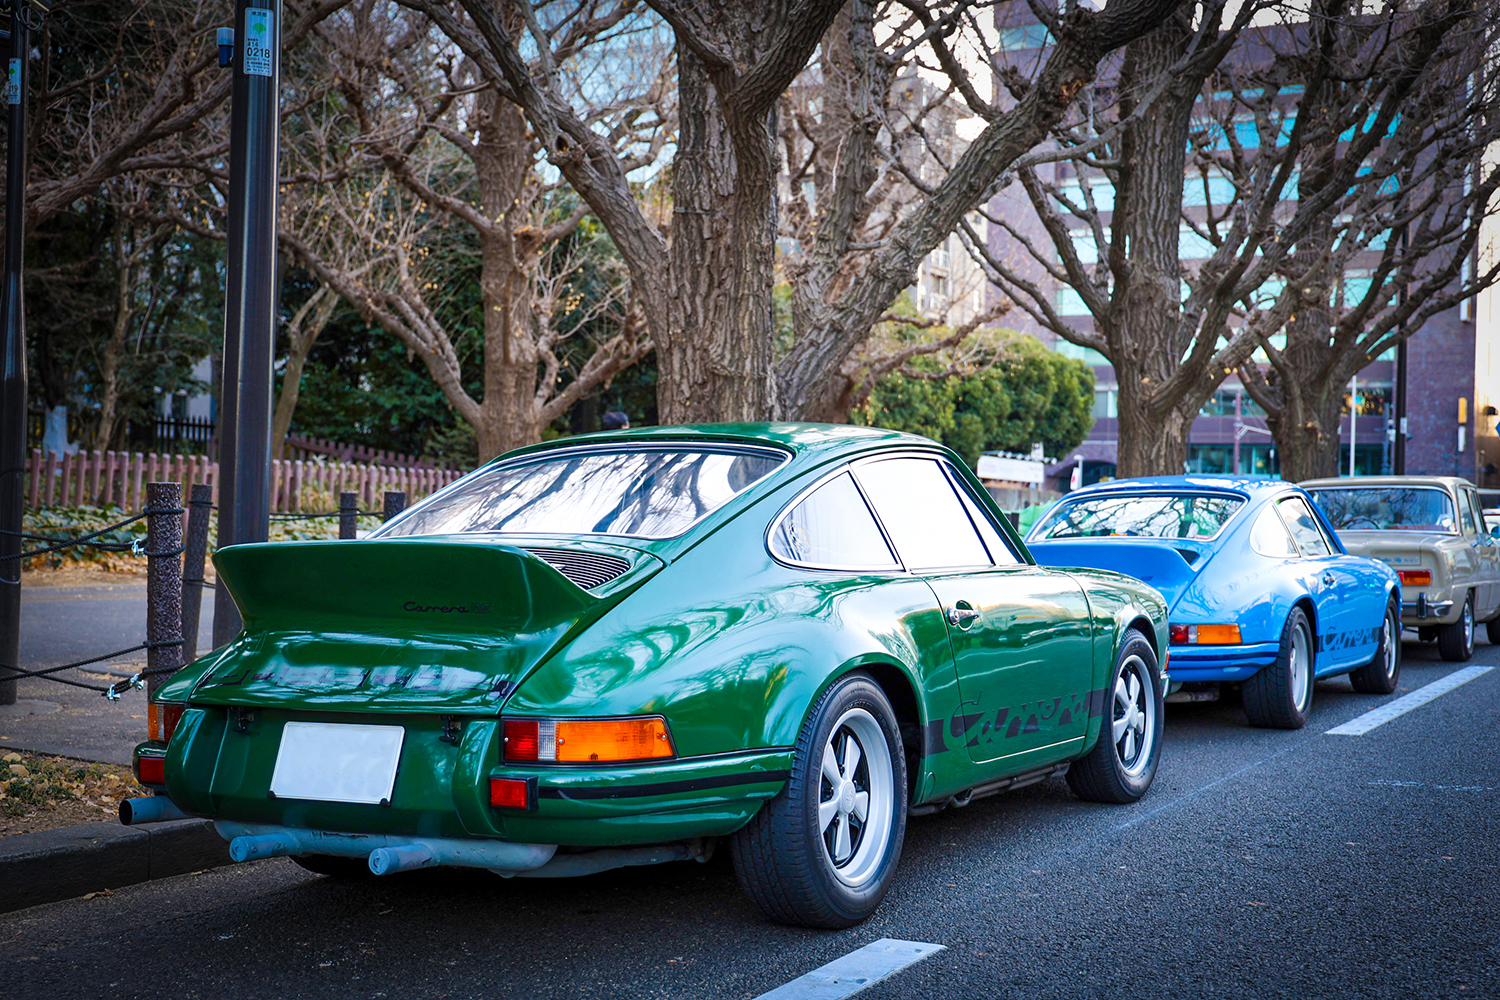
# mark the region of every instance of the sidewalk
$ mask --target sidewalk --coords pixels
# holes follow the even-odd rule
[[[0,838],[0,912],[230,863],[226,845],[207,820],[193,819],[133,828],[106,821]],[[146,699],[144,691],[129,690],[113,703],[97,692],[36,677],[18,681],[16,705],[0,706],[0,752],[24,750],[129,766],[133,747],[146,738]],[[135,645],[145,639],[145,581],[129,579],[78,586],[22,587],[21,669],[44,668]],[[63,679],[104,686],[130,676],[145,666],[144,653],[137,652],[111,662],[62,672]],[[205,591],[198,651],[210,648],[213,590]]]

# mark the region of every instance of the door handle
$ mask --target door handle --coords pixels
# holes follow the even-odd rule
[[[981,612],[971,608],[954,607],[947,611],[946,618],[949,625],[962,629],[968,628],[974,620],[981,616]]]

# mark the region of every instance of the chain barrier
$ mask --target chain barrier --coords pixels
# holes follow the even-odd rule
[[[138,539],[127,543],[105,542],[92,542],[91,539],[97,538],[155,514],[182,514],[185,508],[170,508],[158,509],[146,508],[140,514],[86,535],[73,538],[37,535],[29,533],[0,530],[0,534],[32,540],[48,541],[62,543],[45,548],[0,557],[0,561],[8,561],[42,555],[80,545],[85,545],[105,551],[118,552],[130,552],[135,555],[146,554],[140,547],[143,543]]]
[[[97,663],[138,651],[179,646],[183,644],[182,639],[156,642],[147,641],[128,648],[107,653],[85,660],[37,670],[5,674],[4,680],[18,680],[35,677],[41,677],[54,682],[102,693],[109,700],[118,700],[119,694],[133,687],[139,689],[144,685],[138,682],[144,677],[162,673],[174,672],[177,668],[169,670],[146,670],[134,674],[131,679],[107,686],[102,686],[51,676],[56,673]]]

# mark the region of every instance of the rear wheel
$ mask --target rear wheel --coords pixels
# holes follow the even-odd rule
[[[1486,623],[1486,633],[1489,642],[1494,645],[1500,645],[1500,614],[1498,614]]]
[[[1104,728],[1092,751],[1073,763],[1067,773],[1068,784],[1079,797],[1101,802],[1128,803],[1140,798],[1150,786],[1158,763],[1164,718],[1163,697],[1156,655],[1149,643],[1138,631],[1128,630],[1116,659],[1112,685],[1106,694],[1106,705],[1112,708],[1103,722]]]
[[[1304,611],[1299,607],[1294,607],[1288,616],[1282,632],[1277,660],[1248,679],[1242,684],[1244,709],[1251,725],[1262,727],[1296,729],[1305,725],[1311,709],[1314,675],[1314,661],[1312,631]]]
[[[898,722],[885,694],[868,675],[855,673],[835,683],[814,706],[799,738],[788,784],[729,842],[737,879],[748,895],[770,918],[785,923],[827,928],[849,927],[867,918],[879,905],[892,880],[904,838],[907,806],[906,770]]]
[[[1472,592],[1466,594],[1463,609],[1457,622],[1438,626],[1437,633],[1440,654],[1444,660],[1460,662],[1469,660],[1473,656],[1475,635],[1473,596]]]
[[[1379,644],[1376,654],[1370,663],[1351,672],[1350,677],[1352,686],[1357,692],[1371,694],[1390,694],[1396,689],[1400,671],[1400,627],[1398,606],[1393,602],[1387,606],[1381,629]]]

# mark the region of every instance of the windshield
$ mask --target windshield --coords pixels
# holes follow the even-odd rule
[[[654,448],[576,449],[531,460],[481,469],[413,507],[408,513],[373,533],[372,537],[473,533],[606,534],[660,539],[677,535],[780,465],[786,458],[774,452]]]
[[[1217,494],[1155,494],[1151,495],[1091,497],[1061,504],[1050,512],[1031,533],[1031,540],[1132,536],[1143,537],[1207,539],[1215,537],[1244,502],[1239,498]]]
[[[1456,525],[1453,503],[1449,494],[1441,488],[1373,487],[1317,489],[1309,491],[1332,524],[1339,530],[1398,530],[1455,533]]]

